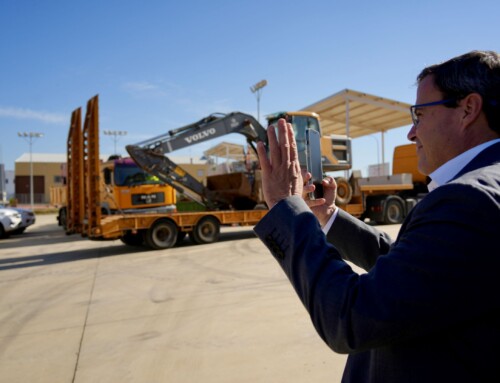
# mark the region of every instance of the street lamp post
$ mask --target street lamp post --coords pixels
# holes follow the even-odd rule
[[[43,137],[43,133],[33,132],[18,132],[18,136],[24,138],[29,144],[30,166],[30,203],[32,211],[34,208],[34,195],[33,174],[32,148],[33,141],[37,138],[39,138]]]
[[[257,119],[260,123],[260,98],[262,90],[267,84],[267,80],[261,80],[250,88],[250,89],[252,92],[252,93],[256,94],[257,100],[257,109],[258,119]]]
[[[116,148],[116,144],[120,136],[125,136],[127,133],[127,131],[117,131],[105,130],[102,132],[106,135],[112,136],[113,137],[114,145],[114,154],[118,154]]]

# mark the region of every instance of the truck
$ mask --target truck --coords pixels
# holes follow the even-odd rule
[[[72,112],[67,145],[67,199],[65,229],[67,234],[78,234],[92,240],[121,240],[125,245],[136,246],[143,245],[151,249],[165,249],[176,245],[188,235],[195,244],[210,243],[218,241],[221,225],[255,225],[267,212],[260,185],[260,170],[254,165],[246,174],[226,174],[209,177],[205,186],[162,153],[199,142],[217,134],[244,133],[253,148],[258,140],[267,141],[266,130],[252,117],[239,112],[226,115],[212,115],[194,124],[171,131],[161,139],[153,139],[139,145],[126,147],[132,157],[148,175],[189,196],[204,207],[204,211],[183,212],[135,211],[126,213],[121,210],[113,211],[103,208],[101,186],[104,176],[99,158],[99,118],[98,95],[88,100],[83,130],[81,126],[81,107]],[[351,157],[344,152],[337,164],[330,164],[330,168],[345,169],[351,165],[345,162]],[[333,151],[350,150],[350,145],[345,142],[342,149],[334,146],[332,141],[329,148]],[[315,115],[299,113],[288,118],[299,120],[301,116],[314,119]],[[332,153],[330,159],[336,161]]]
[[[159,213],[172,211],[176,210],[176,193],[173,188],[148,174],[138,167],[132,159],[122,157],[118,155],[112,155],[105,161],[99,160],[99,183],[100,205],[101,212],[106,215],[117,214],[128,214],[140,212],[155,212]],[[77,191],[80,185],[74,185],[82,180],[81,175],[83,173],[81,155],[82,157],[84,138],[81,131],[81,110],[77,109],[72,116],[70,132],[67,147],[67,179],[69,180],[65,186],[51,187],[51,205],[59,207],[57,218],[59,225],[66,229],[68,212],[68,204],[72,204],[73,198],[79,195]],[[67,199],[69,194],[71,198]]]
[[[428,178],[417,170],[416,145],[412,143],[403,145],[396,146],[393,155],[393,167],[391,175],[370,177],[360,177],[359,171],[353,171],[349,180],[349,193],[352,197],[348,200],[342,200],[339,206],[344,209],[356,212],[358,217],[363,220],[367,219],[378,224],[401,224],[409,212],[427,193]]]
[[[67,144],[67,198],[65,228],[67,234],[78,234],[92,240],[121,240],[124,244],[132,246],[144,245],[152,249],[163,249],[171,247],[183,240],[187,232],[196,243],[209,243],[218,240],[219,224],[254,224],[260,220],[266,211],[262,210],[235,212],[188,213],[174,211],[164,212],[141,210],[126,213],[119,210],[113,213],[109,210],[103,209],[101,187],[105,174],[101,170],[99,155],[99,120],[98,95],[88,100],[83,130],[81,126],[81,107],[72,112]]]

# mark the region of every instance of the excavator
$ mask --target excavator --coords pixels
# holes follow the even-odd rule
[[[144,170],[171,186],[179,192],[202,205],[208,210],[248,210],[265,206],[261,185],[261,174],[258,165],[250,167],[246,172],[241,172],[208,176],[206,185],[196,179],[166,156],[166,154],[228,134],[237,133],[244,135],[249,147],[256,153],[256,142],[262,141],[267,145],[267,131],[253,116],[239,112],[233,112],[226,114],[214,113],[196,122],[167,132],[167,133],[133,145],[129,145],[125,148],[134,161]],[[321,149],[324,172],[347,170],[351,169],[351,141],[349,137],[340,135],[322,136]],[[279,112],[267,117],[268,126],[276,126],[278,119],[283,118],[293,125],[301,165],[305,166],[305,129],[314,129],[321,133],[319,116],[315,113],[307,112]],[[352,191],[348,182],[340,177],[337,181],[339,198],[347,199]]]

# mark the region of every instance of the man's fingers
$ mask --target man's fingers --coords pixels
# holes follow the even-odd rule
[[[304,181],[306,183],[310,180],[312,176],[310,172],[308,172],[306,168],[301,168],[301,174]]]
[[[261,168],[264,174],[268,174],[271,170],[271,166],[269,161],[265,147],[264,142],[260,141],[257,144],[257,152]]]
[[[278,122],[278,127],[279,137],[281,156],[281,162],[287,164],[288,164],[290,160],[289,145],[289,136],[287,131],[288,129],[286,122],[284,119],[279,119]]]
[[[334,180],[331,176],[326,176],[322,181],[323,186],[329,188],[336,188],[336,184]]]
[[[287,127],[288,142],[290,146],[290,161],[294,161],[298,160],[298,155],[296,142],[292,125],[288,122]]]
[[[278,142],[278,139],[276,135],[276,130],[274,126],[269,126],[268,130],[267,130],[269,145],[270,160],[271,166],[276,167],[277,165],[278,167],[281,162],[281,155]]]
[[[311,208],[325,204],[326,200],[327,199],[322,198],[318,198],[313,200],[309,199],[306,200],[306,204]]]
[[[314,184],[306,184],[305,186],[304,184],[303,191],[309,193],[310,193],[314,192],[315,188],[316,188]]]

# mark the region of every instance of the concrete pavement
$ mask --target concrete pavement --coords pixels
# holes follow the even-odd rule
[[[38,215],[36,224],[21,235],[0,241],[0,382],[18,383],[35,382],[45,383],[184,382],[340,382],[346,356],[333,353],[317,335],[307,314],[281,270],[250,228],[224,228],[219,242],[208,245],[193,246],[187,239],[180,247],[159,251],[148,251],[123,245],[120,241],[95,242],[76,236],[66,236],[56,224],[54,215]],[[400,226],[384,226],[385,231],[396,233]]]

